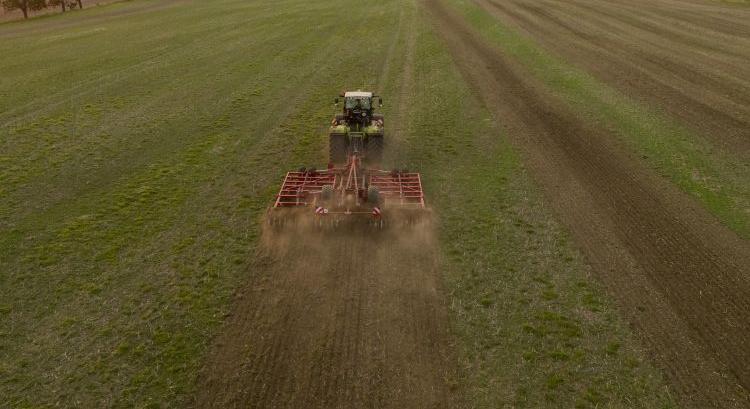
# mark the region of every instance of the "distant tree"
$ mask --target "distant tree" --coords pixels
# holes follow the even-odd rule
[[[67,10],[73,10],[77,7],[82,10],[82,0],[47,0],[49,6],[60,6],[63,13]]]
[[[60,6],[63,13],[66,12],[66,8],[68,5],[68,1],[66,0],[49,0],[48,3],[49,6]]]
[[[19,9],[23,12],[24,18],[28,18],[28,12],[31,10],[41,10],[47,6],[45,0],[0,0],[4,9],[8,11]]]
[[[81,0],[48,0],[48,6],[60,6],[63,13],[67,10],[72,10],[77,7],[82,8]]]

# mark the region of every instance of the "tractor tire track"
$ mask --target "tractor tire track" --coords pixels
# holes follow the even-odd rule
[[[562,2],[551,0],[535,3],[519,0],[504,2],[493,0],[476,0],[481,7],[510,25],[530,35],[548,49],[566,58],[605,82],[615,85],[622,92],[660,108],[699,131],[703,137],[725,150],[745,156],[750,155],[750,84],[750,39],[743,37],[743,30],[737,29],[732,36],[708,35],[702,30],[696,31],[689,21],[676,21],[651,2],[632,6],[604,0]]]
[[[750,245],[723,226],[702,208],[667,182],[650,172],[606,131],[589,126],[501,51],[487,44],[461,17],[437,0],[425,0],[425,5],[463,75],[523,153],[531,172],[544,188],[551,204],[566,224],[626,316],[667,375],[685,407],[706,408],[747,407],[750,403],[750,354],[745,346],[750,336]]]
[[[733,6],[720,3],[709,2],[698,0],[667,0],[657,1],[640,0],[632,2],[611,2],[611,6],[621,6],[625,8],[630,8],[635,11],[640,11],[657,16],[667,24],[675,25],[684,22],[695,28],[700,29],[710,36],[723,35],[728,38],[750,38],[750,27],[747,18],[750,11],[742,5]]]
[[[414,74],[415,66],[417,34],[417,30],[410,30],[406,38],[405,60],[402,69],[402,74],[398,83],[397,108],[394,116],[392,137],[390,147],[386,146],[386,156],[393,164],[399,164],[402,160],[401,150],[393,148],[394,146],[405,145],[410,124],[409,115],[413,101]]]
[[[446,308],[442,301],[436,257],[436,247],[429,229],[400,234],[389,232],[345,231],[319,236],[303,230],[292,230],[265,235],[270,244],[258,257],[252,282],[237,296],[237,302],[199,379],[199,392],[194,401],[195,407],[310,408],[429,408],[452,407],[451,393],[446,382],[451,371]]]
[[[310,408],[445,408],[459,406],[457,394],[447,385],[454,375],[455,366],[448,338],[448,321],[437,262],[438,248],[431,228],[394,232],[347,230],[316,234],[304,229],[264,233],[264,244],[248,273],[251,278],[245,287],[236,294],[232,311],[213,343],[197,380],[197,392],[191,402],[195,407]],[[397,42],[407,35],[406,61],[413,61],[414,29],[405,25],[402,11],[400,29],[391,37],[388,56],[400,49]],[[380,71],[381,77],[392,77],[394,67],[385,62]]]

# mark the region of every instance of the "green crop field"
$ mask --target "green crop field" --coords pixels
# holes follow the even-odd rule
[[[135,0],[22,22],[0,24],[0,323],[0,407],[183,407],[191,402],[199,369],[231,306],[234,295],[254,273],[252,261],[260,238],[262,217],[287,169],[325,164],[332,97],[344,89],[374,89],[384,96],[389,142],[386,155],[390,164],[421,171],[438,226],[442,272],[459,377],[450,381],[469,407],[674,407],[661,373],[649,362],[638,341],[593,276],[587,263],[556,219],[499,125],[470,90],[418,0],[350,1],[255,0],[177,1]],[[671,179],[702,198],[717,215],[746,237],[748,220],[731,205],[734,193],[746,199],[746,167],[733,173],[720,167],[705,167],[706,173],[732,176],[717,192],[692,181],[661,152],[634,139],[635,147],[651,154]],[[618,117],[613,111],[641,115],[615,101],[590,115],[629,127],[633,117]],[[484,29],[485,35],[502,42],[511,34]],[[577,88],[559,85],[571,100],[582,97]],[[654,118],[651,126],[672,136],[669,126]],[[466,8],[481,29],[485,16]],[[536,57],[522,57],[528,64],[544,63]],[[686,161],[703,159],[686,151]]]

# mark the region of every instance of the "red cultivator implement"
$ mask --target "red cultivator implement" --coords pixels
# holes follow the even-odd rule
[[[346,165],[341,167],[336,167],[331,164],[326,170],[304,169],[287,173],[273,206],[269,211],[269,223],[276,225],[281,225],[295,219],[292,214],[310,218],[315,226],[335,226],[346,220],[358,219],[367,221],[374,226],[381,227],[386,223],[413,223],[420,219],[425,211],[425,205],[420,174],[406,171],[386,171],[362,167],[360,157],[356,153],[350,155]]]

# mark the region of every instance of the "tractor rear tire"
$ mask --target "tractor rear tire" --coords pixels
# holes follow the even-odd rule
[[[331,164],[337,165],[346,164],[348,158],[347,157],[348,146],[347,137],[345,134],[331,134],[329,137],[329,160]]]
[[[382,160],[384,144],[384,139],[382,135],[378,135],[376,136],[369,136],[367,144],[366,160],[369,164],[374,165],[379,165]]]

